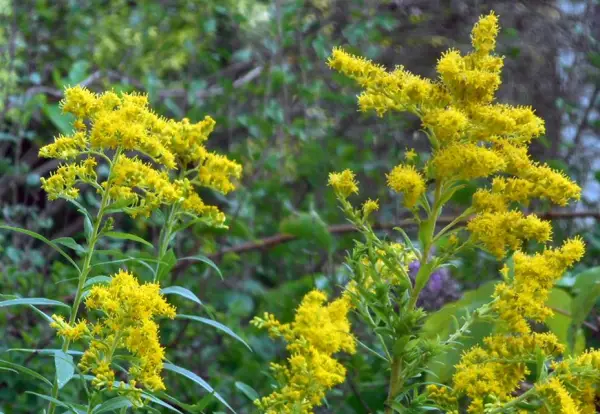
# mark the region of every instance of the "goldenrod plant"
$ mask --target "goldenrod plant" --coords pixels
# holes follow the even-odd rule
[[[178,295],[201,304],[195,293],[180,286],[161,286],[177,261],[171,246],[176,234],[197,223],[224,228],[225,216],[216,206],[207,204],[199,194],[199,188],[207,188],[225,194],[233,190],[242,166],[224,156],[208,151],[205,144],[216,123],[209,115],[199,122],[167,120],[150,110],[147,95],[109,92],[97,94],[79,86],[66,88],[61,110],[74,116],[72,135],[58,137],[50,144],[40,148],[40,157],[59,159],[63,163],[41,182],[50,200],[63,199],[74,205],[83,216],[85,243],[81,245],[71,238],[49,240],[34,232],[4,225],[0,228],[21,232],[41,240],[57,251],[79,273],[70,304],[53,298],[15,298],[0,302],[0,307],[26,305],[36,310],[51,326],[62,341],[60,349],[27,350],[55,355],[56,376],[52,382],[24,367],[6,362],[10,368],[33,376],[49,387],[45,392],[31,392],[48,403],[47,413],[64,412],[91,413],[142,408],[156,412],[166,410],[177,412],[186,405],[170,394],[163,378],[165,368],[195,382],[233,411],[224,399],[205,381],[194,373],[167,361],[165,350],[160,341],[159,319],[186,318],[211,325],[241,340],[238,336],[218,322],[193,315],[177,315],[176,308],[167,301],[168,295]],[[143,221],[153,214],[161,219],[161,230],[157,246],[135,234],[117,231],[115,219],[120,213]],[[98,260],[99,245],[104,238],[123,239],[138,243],[149,250],[148,254],[117,257],[109,261]],[[80,379],[80,392],[88,398],[83,401],[69,401],[60,397],[63,386]],[[80,198],[81,187],[90,187],[97,196],[95,209],[85,207]],[[50,317],[36,306],[54,306],[68,310],[66,316],[58,312]],[[135,274],[126,267],[128,262],[136,262],[144,270]],[[109,276],[109,269],[116,264],[123,264],[121,270]],[[63,247],[84,253],[80,261]],[[214,266],[207,257],[195,258]]]
[[[347,170],[330,174],[329,181],[346,216],[363,235],[347,258],[352,277],[340,298],[321,309],[326,296],[315,291],[305,296],[292,324],[281,324],[270,314],[255,319],[255,324],[288,341],[289,358],[287,365],[272,365],[279,388],[254,404],[266,413],[309,413],[324,402],[325,391],[342,382],[344,369],[332,360],[337,352],[367,351],[386,362],[389,376],[385,413],[420,413],[428,411],[483,413],[594,413],[600,378],[600,352],[591,350],[579,355],[565,355],[565,347],[553,333],[538,329],[553,313],[545,303],[555,282],[584,255],[585,245],[579,236],[566,241],[559,247],[551,247],[552,229],[550,223],[522,210],[535,198],[562,206],[580,198],[580,187],[566,175],[531,159],[528,150],[531,141],[545,133],[544,121],[531,108],[498,103],[494,96],[500,85],[503,57],[494,54],[499,27],[497,14],[491,13],[477,21],[471,33],[473,52],[463,56],[457,49],[445,52],[437,62],[438,79],[425,79],[398,66],[392,71],[336,47],[328,60],[329,67],[354,80],[363,90],[357,99],[361,111],[374,111],[380,116],[392,111],[409,112],[421,119],[424,136],[430,143],[430,154],[418,154],[412,149],[407,150],[403,161],[387,174],[388,189],[402,198],[403,204],[418,225],[418,243],[413,243],[404,230],[397,227],[401,244],[380,239],[371,226],[369,216],[379,208],[379,200],[368,200],[357,208],[348,200],[360,191],[354,172]],[[450,265],[458,253],[467,249],[483,249],[504,263],[502,277],[488,303],[468,315],[448,338],[433,339],[422,332],[427,313],[416,305],[420,294],[434,272]],[[486,321],[496,326],[492,335],[464,353],[450,384],[438,384],[426,374],[434,357],[463,341],[475,322]],[[470,206],[444,227],[438,225],[439,217],[456,192],[471,182],[480,184]],[[371,348],[353,338],[348,325],[349,311],[370,328],[379,345]],[[417,261],[419,269],[412,283],[408,266]],[[523,386],[526,379],[534,385]]]

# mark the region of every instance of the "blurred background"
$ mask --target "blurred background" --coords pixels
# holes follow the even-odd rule
[[[550,298],[557,315],[549,325],[575,351],[585,346],[600,346],[600,317],[595,303],[599,293],[600,213],[600,1],[322,0],[79,0],[0,0],[0,222],[37,231],[50,239],[66,237],[82,240],[83,218],[64,201],[48,202],[39,181],[58,165],[55,160],[38,159],[39,148],[70,129],[70,120],[58,108],[66,85],[82,84],[97,92],[109,89],[146,92],[155,111],[168,117],[198,121],[209,113],[218,123],[207,145],[243,163],[244,175],[238,190],[224,198],[209,192],[203,195],[227,211],[229,231],[196,226],[174,242],[178,257],[203,254],[220,266],[223,281],[209,265],[188,261],[178,264],[168,283],[188,287],[206,304],[202,307],[171,297],[183,313],[208,314],[247,340],[254,352],[213,328],[188,321],[163,323],[161,335],[170,360],[179,362],[211,383],[240,414],[253,412],[251,397],[270,393],[269,361],[285,358],[284,346],[247,324],[253,316],[268,311],[289,322],[303,294],[316,287],[337,295],[348,276],[342,262],[355,234],[342,215],[326,183],[329,172],[350,168],[357,172],[362,191],[355,201],[379,197],[382,207],[375,215],[376,227],[393,239],[398,236],[389,230],[407,215],[385,187],[385,173],[399,162],[408,147],[427,158],[428,145],[417,118],[395,112],[382,118],[357,112],[355,85],[329,70],[325,61],[334,45],[373,59],[389,68],[399,64],[420,75],[432,77],[438,56],[449,47],[468,50],[470,29],[480,15],[494,9],[500,16],[501,30],[497,52],[506,58],[499,99],[513,104],[532,105],[546,121],[547,134],[532,145],[533,155],[576,179],[585,190],[581,202],[560,211],[538,202],[528,209],[553,220],[556,242],[578,233],[589,243],[584,261],[562,279]],[[0,293],[71,300],[76,275],[43,245],[28,237],[0,232]],[[430,311],[446,307],[427,322],[426,329],[433,334],[448,332],[451,317],[486,301],[498,276],[498,263],[482,252],[465,253],[454,267],[431,283],[421,304]],[[347,381],[328,396],[328,404],[318,412],[369,413],[382,408],[386,383],[378,362],[361,353],[343,360],[348,370]],[[0,311],[0,351],[11,348],[58,348],[54,332],[31,311],[16,308]],[[41,412],[40,400],[23,392],[35,388],[26,377],[0,370],[0,410],[7,414]],[[0,358],[14,360],[50,377],[54,371],[51,357],[8,352]],[[154,221],[121,218],[116,226],[155,241],[159,234]],[[199,400],[205,391],[169,375],[166,384],[188,404]],[[442,382],[448,379],[460,352],[443,355],[432,368]],[[457,193],[454,206],[468,205],[475,186]],[[103,248],[134,252],[137,245],[112,241]],[[473,331],[472,344],[490,331],[483,325]],[[93,207],[94,193],[82,193],[82,202]],[[356,335],[368,344],[371,338],[356,324]],[[225,409],[216,402],[205,408],[207,413]],[[453,216],[451,207],[443,215]]]

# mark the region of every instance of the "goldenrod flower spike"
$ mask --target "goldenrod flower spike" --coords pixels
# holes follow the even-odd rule
[[[79,195],[78,184],[88,184],[108,193],[107,204],[118,203],[131,216],[147,216],[153,211],[164,206],[180,205],[186,214],[210,219],[214,224],[222,225],[226,217],[214,206],[206,205],[198,194],[195,187],[204,186],[225,194],[236,188],[234,182],[240,178],[242,170],[240,165],[222,155],[210,152],[204,146],[216,123],[209,115],[197,123],[192,123],[187,119],[178,122],[160,117],[150,109],[147,95],[107,92],[98,95],[80,86],[66,89],[61,109],[76,116],[73,135],[57,137],[54,142],[41,148],[39,153],[42,157],[62,159],[68,162],[47,178],[42,178],[42,186],[51,200],[58,198],[76,199]],[[104,182],[97,182],[96,168],[98,163],[109,159],[111,175]],[[83,164],[76,160],[81,157],[87,157]],[[151,161],[142,162],[140,156]]]
[[[333,354],[343,351],[352,355],[356,350],[355,340],[350,331],[350,325],[347,315],[351,307],[349,298],[344,296],[326,305],[327,295],[317,290],[306,294],[297,310],[294,322],[287,324],[280,323],[273,315],[265,314],[263,318],[255,317],[251,324],[268,330],[271,336],[284,338],[288,343],[287,349],[291,354],[286,365],[271,364],[271,368],[280,383],[279,389],[271,394],[254,402],[266,414],[292,413],[307,414],[312,413],[313,408],[321,405],[327,391],[345,380],[346,369],[333,358]]]
[[[347,169],[339,173],[330,173],[329,178],[328,185],[333,187],[334,191],[338,194],[345,199],[349,197],[352,193],[358,193],[358,187],[357,182],[355,179],[355,174],[351,170]]]
[[[387,176],[388,187],[394,191],[403,194],[404,198],[404,205],[409,208],[411,208],[415,206],[419,199],[426,192],[426,184],[422,175],[411,165],[397,165]]]

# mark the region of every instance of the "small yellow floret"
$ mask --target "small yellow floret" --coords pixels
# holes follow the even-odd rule
[[[387,176],[388,187],[394,191],[403,194],[404,198],[404,205],[409,208],[411,208],[415,206],[419,199],[424,193],[426,189],[426,185],[425,180],[420,172],[412,165],[397,165]]]
[[[358,187],[357,183],[355,179],[355,174],[351,170],[347,169],[339,173],[330,173],[329,178],[328,185],[332,187],[337,194],[341,197],[345,199],[354,193],[358,193]]]

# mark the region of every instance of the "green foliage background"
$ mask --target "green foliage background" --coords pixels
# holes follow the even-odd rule
[[[244,164],[244,176],[239,190],[224,199],[210,193],[202,195],[217,202],[228,213],[229,232],[197,226],[174,242],[178,257],[205,255],[218,264],[223,280],[212,267],[197,261],[178,262],[169,283],[191,289],[204,303],[203,307],[171,295],[181,313],[202,313],[228,326],[248,342],[254,352],[211,326],[183,320],[163,324],[161,335],[169,356],[211,383],[239,413],[254,412],[249,397],[270,393],[268,362],[285,357],[282,346],[247,324],[253,316],[268,310],[288,322],[302,295],[315,286],[336,294],[346,277],[343,260],[353,238],[326,184],[328,172],[350,168],[357,172],[363,188],[360,198],[380,198],[382,207],[375,218],[384,228],[405,218],[403,210],[385,189],[385,175],[400,159],[405,149],[413,147],[425,158],[427,148],[417,120],[403,114],[377,119],[374,114],[358,114],[353,85],[327,68],[325,60],[333,46],[341,46],[391,67],[399,63],[419,74],[431,77],[437,56],[448,47],[462,48],[468,44],[468,33],[477,16],[494,8],[501,21],[500,52],[506,56],[502,98],[515,104],[531,104],[547,122],[547,135],[533,146],[534,154],[575,177],[585,190],[581,204],[555,215],[555,241],[579,232],[588,242],[588,254],[580,266],[562,279],[550,302],[560,312],[551,322],[551,329],[575,350],[600,344],[598,308],[600,233],[597,221],[600,168],[598,161],[600,125],[600,6],[598,1],[536,1],[264,0],[146,1],[0,0],[0,222],[43,233],[50,239],[65,237],[82,240],[83,219],[64,201],[48,202],[39,187],[39,179],[57,166],[54,160],[37,159],[38,148],[71,127],[57,105],[65,86],[81,83],[96,91],[109,89],[148,92],[153,107],[166,116],[197,121],[208,113],[218,121],[210,145]],[[0,237],[0,294],[69,299],[77,276],[42,244],[26,236],[1,232]],[[58,342],[50,328],[33,311],[0,309],[1,358],[18,362],[50,378],[55,369],[49,356],[5,351],[14,348],[57,348]],[[348,368],[348,381],[330,395],[322,412],[367,413],[380,409],[385,395],[385,374],[375,359],[360,353],[343,362]],[[480,252],[463,256],[451,273],[467,293],[428,321],[431,335],[445,334],[454,316],[485,301],[498,274],[494,262]],[[0,371],[0,410],[7,414],[41,412],[40,400],[23,392],[36,388],[29,378]],[[204,397],[203,390],[168,374],[167,384],[182,401],[192,404]],[[152,221],[124,219],[114,226],[156,240],[159,231]],[[432,369],[447,381],[460,350],[442,357]],[[100,248],[138,254],[142,245],[127,240],[112,240]],[[457,193],[455,203],[468,203],[475,187]],[[482,326],[474,330],[473,344],[491,328]],[[216,401],[211,401],[204,412],[224,410]],[[368,343],[370,337],[357,326],[356,336]],[[547,213],[547,205],[531,205],[531,210]],[[84,204],[93,199],[83,194]]]

